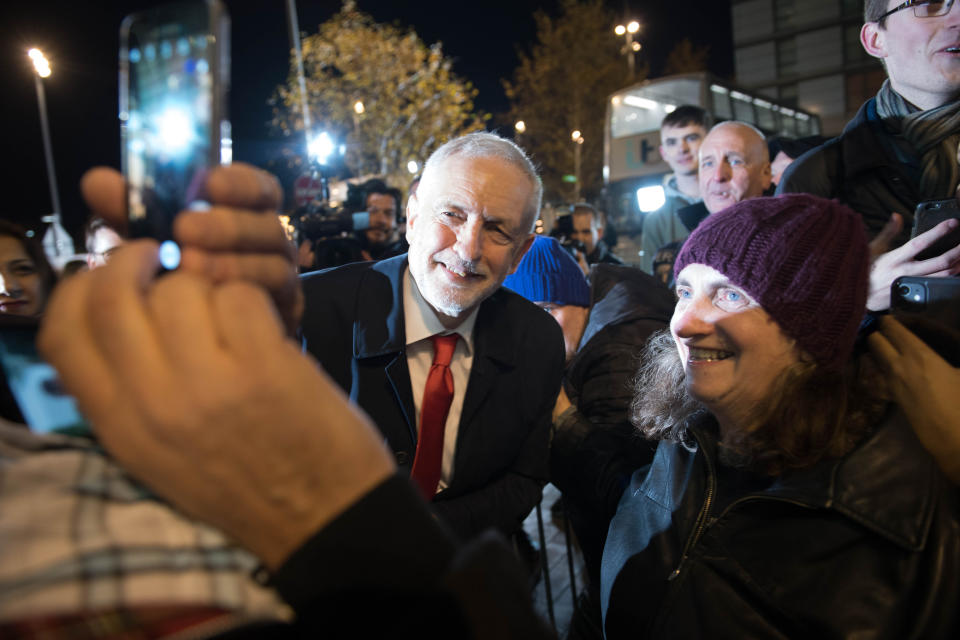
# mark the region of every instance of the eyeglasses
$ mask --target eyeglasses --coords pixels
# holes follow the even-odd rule
[[[913,8],[915,17],[924,18],[936,17],[946,15],[951,10],[954,0],[909,0],[888,11],[874,21],[880,23],[887,17],[895,13],[908,8]]]

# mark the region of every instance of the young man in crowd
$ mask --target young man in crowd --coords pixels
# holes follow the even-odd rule
[[[785,172],[777,193],[804,192],[840,200],[861,214],[877,255],[872,268],[868,309],[879,310],[889,307],[891,282],[898,276],[945,276],[960,273],[960,246],[928,260],[914,260],[921,250],[954,228],[946,222],[924,234],[924,239],[908,242],[915,209],[920,202],[955,197],[960,173],[957,157],[960,131],[960,10],[952,2],[901,2],[897,0],[866,0],[860,38],[866,52],[882,61],[888,77],[876,96],[867,101],[838,137],[791,165]]]
[[[700,146],[710,127],[709,115],[702,108],[691,105],[681,105],[664,118],[661,125],[661,144],[659,148],[660,155],[673,171],[664,182],[666,201],[662,207],[646,216],[643,227],[641,268],[653,275],[653,264],[657,251],[665,245],[685,239],[690,232],[675,214],[679,209],[699,201],[701,196],[698,180],[698,154]]]

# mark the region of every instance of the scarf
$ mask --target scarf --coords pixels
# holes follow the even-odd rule
[[[958,164],[958,153],[960,145],[960,101],[956,100],[932,109],[919,110],[892,89],[887,78],[877,95],[876,100],[878,114],[892,131],[901,135],[904,139],[917,153],[921,170],[920,200],[935,200],[954,197],[960,178],[960,168]]]

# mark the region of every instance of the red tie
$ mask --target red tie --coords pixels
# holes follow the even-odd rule
[[[426,381],[421,407],[420,429],[411,476],[420,488],[423,495],[428,501],[432,500],[437,488],[441,475],[445,423],[454,394],[453,377],[449,367],[458,339],[458,333],[447,335],[437,335],[431,336],[434,352],[434,359]]]

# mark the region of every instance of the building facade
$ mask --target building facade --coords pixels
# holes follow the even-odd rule
[[[863,0],[731,0],[736,83],[745,88],[819,115],[825,136],[837,134],[865,100],[875,95],[886,75],[880,62],[866,54],[858,38],[862,24]]]

